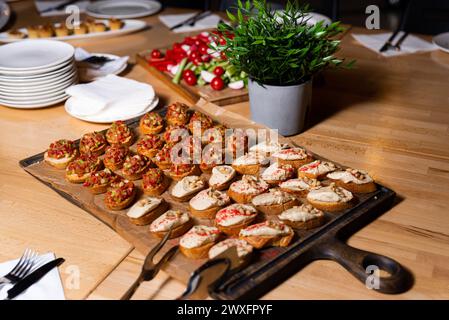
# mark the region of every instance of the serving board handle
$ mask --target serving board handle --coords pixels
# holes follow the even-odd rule
[[[335,237],[326,240],[326,244],[315,248],[320,254],[322,259],[332,260],[340,264],[352,274],[360,281],[370,288],[383,293],[394,294],[405,292],[412,286],[413,278],[410,273],[400,264],[396,261],[385,256],[355,248],[348,245]],[[385,276],[379,273],[381,270],[389,275]]]

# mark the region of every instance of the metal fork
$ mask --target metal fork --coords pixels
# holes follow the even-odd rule
[[[177,245],[168,250],[158,262],[154,264],[153,259],[170,237],[172,230],[171,228],[164,237],[149,253],[145,259],[140,275],[126,293],[122,296],[121,300],[129,300],[143,281],[149,281],[153,279],[157,275],[161,268],[178,250],[179,246]]]
[[[21,257],[19,261],[11,271],[6,275],[0,278],[0,290],[4,286],[8,284],[13,284],[17,282],[26,277],[29,273],[33,271],[33,267],[35,267],[40,258],[37,252],[31,249],[26,249],[24,253]]]

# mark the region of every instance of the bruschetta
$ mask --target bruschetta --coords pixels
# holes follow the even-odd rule
[[[66,168],[66,178],[69,182],[74,183],[82,183],[89,177],[91,173],[102,169],[103,165],[102,161],[98,156],[87,154],[83,154],[71,162],[69,164]]]
[[[344,210],[350,208],[352,204],[354,198],[351,192],[332,183],[328,186],[319,188],[311,190],[307,195],[307,201],[313,206],[321,210],[326,211],[332,212]]]
[[[157,153],[164,145],[165,143],[158,134],[145,134],[142,138],[137,144],[137,153],[149,158],[153,158]]]
[[[278,189],[270,189],[269,192],[265,193],[255,196],[252,200],[252,204],[260,211],[268,215],[277,215],[290,208],[299,204],[298,200],[292,195]]]
[[[175,144],[181,141],[190,135],[188,129],[185,125],[180,125],[178,126],[168,126],[163,134],[163,138],[166,143],[169,144]]]
[[[253,251],[253,247],[246,241],[242,239],[234,238],[229,238],[215,244],[209,251],[208,255],[210,260],[211,259],[215,258],[230,248],[235,247],[237,251],[238,258],[242,261],[246,261],[250,258]]]
[[[244,155],[248,150],[248,145],[249,141],[248,136],[245,131],[246,130],[240,129],[234,129],[232,134],[231,134],[226,138],[225,145],[226,151],[231,154],[234,158]]]
[[[127,215],[131,222],[136,225],[145,225],[149,224],[161,215],[168,209],[168,205],[163,198],[155,197],[150,197],[146,196],[140,199],[128,210]]]
[[[205,182],[198,176],[186,176],[181,180],[176,183],[170,191],[170,195],[176,200],[183,202],[189,201],[194,195],[200,191],[205,188]]]
[[[306,164],[302,166],[298,169],[298,177],[306,177],[308,178],[320,180],[326,177],[327,174],[334,171],[338,168],[334,163],[328,161],[318,160],[313,161],[313,162]]]
[[[258,195],[268,191],[270,186],[263,180],[255,176],[249,175],[244,175],[241,180],[236,181],[231,184],[228,191],[228,195],[237,203],[250,203],[253,198]]]
[[[270,156],[273,154],[282,150],[289,149],[290,147],[288,144],[279,142],[276,138],[276,140],[272,139],[274,140],[266,140],[258,144],[252,146],[249,150],[251,152],[255,152],[263,154],[266,156]]]
[[[149,168],[143,175],[143,180],[142,182],[144,194],[155,196],[160,195],[167,189],[170,184],[169,178],[167,177],[161,169],[157,168]]]
[[[142,176],[151,165],[151,161],[147,157],[137,154],[126,157],[122,170],[122,173],[125,178],[129,180],[136,180],[141,178]]]
[[[192,216],[203,219],[213,219],[218,210],[229,204],[231,200],[228,195],[224,192],[216,190],[210,188],[205,190],[201,191],[190,200],[189,205],[190,211]]]
[[[205,131],[213,126],[213,120],[208,116],[201,112],[197,111],[195,111],[191,117],[189,123],[189,129],[192,134],[196,133],[197,132],[202,135]]]
[[[294,177],[295,173],[295,169],[291,165],[287,164],[280,164],[276,162],[275,162],[266,169],[265,169],[261,175],[261,178],[265,181],[271,185],[278,185],[283,182]]]
[[[283,191],[293,194],[297,196],[302,197],[306,196],[308,192],[312,189],[318,188],[321,187],[321,182],[318,180],[314,179],[310,179],[306,177],[300,177],[302,178],[290,179],[279,184],[279,188]]]
[[[236,177],[236,173],[235,169],[230,166],[226,165],[219,165],[221,166],[217,166],[212,169],[212,173],[209,179],[209,186],[217,190],[223,190],[228,189],[228,188],[235,178]]]
[[[189,107],[186,104],[178,102],[175,102],[167,107],[166,120],[167,124],[173,126],[184,125],[188,124],[190,117],[189,111]]]
[[[205,144],[214,143],[218,143],[224,146],[225,142],[225,138],[227,127],[221,124],[218,124],[204,131],[201,140],[202,144],[207,145]]]
[[[176,238],[181,236],[191,229],[193,225],[193,221],[187,213],[179,210],[168,210],[152,222],[149,228],[151,234],[158,238],[163,238],[171,228],[172,231],[170,237],[170,239]]]
[[[287,247],[295,235],[291,227],[281,222],[276,221],[270,220],[264,222],[248,226],[247,228],[241,230],[239,236],[240,238],[245,240],[255,248],[259,249],[270,246]]]
[[[117,170],[122,168],[127,156],[128,156],[129,152],[129,148],[125,146],[119,145],[112,145],[108,147],[107,146],[103,160],[105,167],[113,171]]]
[[[250,152],[240,157],[233,161],[232,166],[237,172],[243,175],[259,175],[261,168],[269,164],[269,159],[262,154],[258,153],[254,153]]]
[[[144,115],[140,120],[139,124],[140,132],[143,134],[156,134],[161,133],[164,127],[164,119],[156,112],[149,112]]]
[[[44,157],[45,162],[54,167],[58,169],[65,169],[71,161],[75,159],[78,153],[74,142],[70,140],[62,139],[51,143],[47,151],[45,152]]]
[[[84,182],[83,186],[88,188],[89,191],[94,194],[101,194],[107,192],[108,187],[110,186],[111,182],[117,181],[122,178],[114,174],[110,169],[106,168],[106,169],[99,171],[91,173]]]
[[[172,145],[171,145],[167,143],[158,151],[152,160],[161,170],[164,170],[169,169],[172,163],[171,159],[171,155]]]
[[[177,164],[173,163],[170,167],[169,172],[168,172],[171,178],[176,181],[179,181],[184,178],[188,176],[193,176],[201,174],[200,173],[200,169],[199,171],[198,165],[186,163],[187,164]]]
[[[123,179],[120,181],[115,183],[111,183],[110,187],[106,193],[104,200],[105,205],[108,209],[116,211],[125,209],[131,205],[136,195],[136,188],[133,182],[125,179]]]
[[[203,148],[202,154],[201,161],[199,166],[202,172],[207,173],[212,173],[213,168],[224,163],[224,150],[221,143],[210,143]]]
[[[297,147],[295,148],[283,149],[272,154],[272,157],[276,159],[281,165],[288,164],[292,166],[296,169],[309,162],[313,161],[312,157],[306,150],[302,148]]]
[[[128,147],[132,145],[134,141],[134,134],[130,128],[122,121],[117,121],[112,123],[111,127],[107,130],[106,134],[106,138],[109,144],[113,145],[116,144],[126,146]]]
[[[324,212],[320,210],[315,208],[309,204],[304,204],[300,206],[295,206],[284,211],[278,217],[281,221],[295,229],[302,229],[306,230],[318,227],[322,225],[325,221],[325,217]]]
[[[79,147],[80,153],[85,154],[83,153],[88,153],[93,154],[98,156],[102,155],[105,151],[108,145],[107,141],[103,133],[99,132],[94,132],[90,133],[84,134],[80,140]]]
[[[188,232],[181,237],[179,244],[181,253],[185,255],[188,258],[194,259],[198,259],[207,258],[210,248],[219,240],[220,236],[220,231],[215,227],[211,227],[203,225],[196,225],[191,228]]]
[[[332,172],[326,175],[331,180],[336,183],[336,185],[341,187],[351,192],[356,193],[370,193],[376,191],[376,186],[373,179],[367,172],[356,169],[348,168],[345,170],[341,170]]]
[[[222,232],[230,236],[238,236],[241,229],[243,229],[253,223],[257,216],[257,211],[252,205],[242,204],[233,204],[218,211],[215,217],[215,226]]]

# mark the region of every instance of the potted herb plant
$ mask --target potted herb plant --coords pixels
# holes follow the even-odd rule
[[[339,49],[340,41],[333,38],[343,31],[338,22],[327,25],[322,22],[311,25],[307,23],[308,17],[308,8],[300,6],[297,2],[288,2],[284,11],[273,11],[265,0],[248,1],[244,4],[239,0],[236,14],[227,13],[232,25],[221,23],[218,27],[226,41],[221,47],[229,60],[238,70],[246,72],[249,76],[248,86],[251,112],[253,120],[279,130],[279,133],[285,136],[297,134],[303,130],[305,119],[311,100],[312,79],[313,75],[330,66],[341,66],[344,61],[333,56]],[[353,61],[345,65],[349,67]]]

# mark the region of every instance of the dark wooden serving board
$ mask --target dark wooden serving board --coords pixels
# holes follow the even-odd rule
[[[220,106],[232,104],[241,102],[248,101],[248,91],[246,88],[235,90],[227,87],[219,91],[213,90],[210,85],[202,86],[192,86],[186,85],[182,80],[178,85],[172,82],[173,77],[169,73],[160,71],[149,64],[146,58],[151,52],[150,50],[148,51],[144,51],[137,54],[136,59],[137,63],[147,70],[153,75],[162,81],[174,91],[191,103],[194,104],[201,98]]]
[[[213,298],[224,299],[257,298],[270,290],[313,260],[322,259],[333,259],[342,265],[364,284],[369,274],[364,271],[368,265],[376,265],[390,274],[389,278],[381,278],[380,285],[376,290],[386,293],[395,293],[407,290],[411,283],[411,276],[402,266],[392,259],[350,247],[342,242],[357,229],[365,225],[389,208],[395,199],[395,192],[378,184],[378,191],[368,194],[356,194],[357,202],[352,209],[336,213],[326,213],[326,222],[322,227],[306,231],[297,231],[293,242],[286,248],[273,247],[258,251],[248,265],[236,273],[229,275],[223,284],[211,287],[210,294]],[[101,220],[130,242],[145,255],[159,240],[150,235],[148,226],[135,226],[126,216],[126,210],[118,211],[107,210],[103,203],[103,195],[94,196],[81,186],[69,183],[64,178],[64,171],[55,169],[43,162],[43,152],[20,161],[21,167],[33,176],[57,192],[68,200]],[[250,128],[267,129],[243,117],[227,111],[201,99],[194,108],[208,114],[215,120],[231,128]],[[178,253],[164,269],[174,278],[186,283],[191,273],[206,260],[190,260]],[[188,210],[188,203],[175,202],[166,191],[163,196],[173,209]],[[164,253],[173,245],[177,244],[179,239],[171,239],[160,254]],[[138,126],[138,118],[126,122],[134,129]],[[197,223],[212,224],[207,220],[197,221]],[[135,182],[141,192],[140,180]],[[319,155],[314,155],[315,158],[322,159]],[[284,142],[290,142],[281,137]]]

